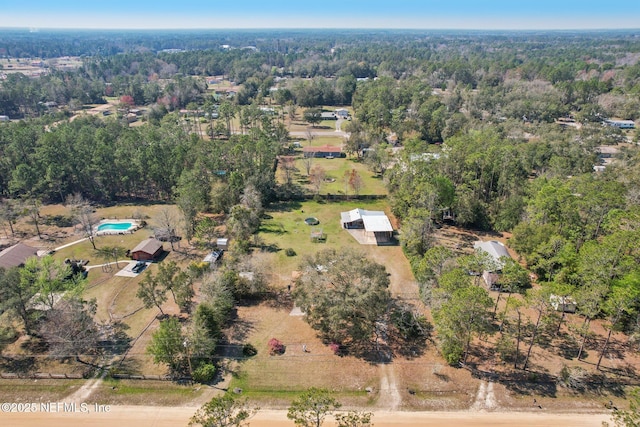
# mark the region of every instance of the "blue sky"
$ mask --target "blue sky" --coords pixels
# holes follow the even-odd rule
[[[0,8],[0,27],[149,29],[226,28],[396,28],[419,29],[605,29],[640,28],[640,0],[612,0],[608,1],[582,0],[375,0],[206,0],[57,0],[6,0]]]

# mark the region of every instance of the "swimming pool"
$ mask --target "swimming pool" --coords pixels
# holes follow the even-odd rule
[[[123,222],[111,223],[107,222],[99,225],[97,229],[99,231],[123,231],[128,230],[132,227],[132,223],[130,222]]]

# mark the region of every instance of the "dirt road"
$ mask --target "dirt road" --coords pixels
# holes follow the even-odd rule
[[[109,408],[110,412],[97,412],[93,404],[89,404],[86,412],[60,412],[12,413],[0,412],[0,425],[10,427],[78,427],[82,426],[97,427],[166,427],[187,426],[190,417],[196,410],[192,407],[163,407],[113,406]],[[504,412],[376,412],[373,421],[376,427],[391,427],[395,426],[414,427],[427,425],[431,427],[448,427],[462,425],[476,427],[517,426],[564,427],[579,427],[601,426],[602,421],[610,419],[606,414],[571,414]],[[293,422],[286,418],[286,410],[262,410],[251,419],[250,427],[259,427],[293,426]],[[326,421],[324,427],[335,427],[332,422]]]

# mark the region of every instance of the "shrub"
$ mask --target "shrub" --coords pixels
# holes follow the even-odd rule
[[[199,262],[193,261],[188,265],[187,269],[190,275],[195,278],[199,278],[203,276],[206,272],[210,271],[211,267],[210,263],[204,262]]]
[[[461,343],[454,339],[446,337],[441,341],[440,350],[444,358],[449,365],[454,366],[458,366],[462,358],[464,351]]]
[[[10,343],[14,342],[18,337],[18,333],[14,328],[8,327],[0,326],[0,352],[3,348]]]
[[[496,345],[496,351],[503,362],[510,362],[514,360],[516,351],[515,344],[511,338],[507,335],[502,335],[499,339]]]
[[[285,251],[286,256],[291,257],[295,256],[297,255],[294,249],[290,248],[287,248]]]
[[[255,356],[258,352],[256,348],[252,344],[248,343],[243,345],[242,352],[245,357],[250,357]]]
[[[588,374],[586,370],[580,367],[569,367],[564,364],[561,370],[560,369],[559,376],[560,384],[568,388],[576,390],[584,390],[587,384]]]
[[[207,383],[211,382],[214,378],[216,373],[216,367],[212,364],[207,363],[200,366],[194,370],[192,374],[192,378],[195,382],[202,383]]]
[[[52,226],[56,226],[61,228],[68,227],[72,227],[74,224],[73,218],[69,216],[59,215],[52,215],[44,217],[44,222],[47,225]]]
[[[269,351],[270,355],[280,355],[284,353],[285,349],[285,347],[283,343],[277,339],[275,338],[271,338],[268,343]]]
[[[336,343],[330,343],[328,347],[333,353],[337,355],[340,354],[340,345]]]

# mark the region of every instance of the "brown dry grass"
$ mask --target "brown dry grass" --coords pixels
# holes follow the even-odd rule
[[[326,388],[336,393],[347,404],[351,403],[366,406],[372,402],[364,388],[375,387],[379,384],[378,370],[375,366],[351,356],[341,357],[334,355],[328,347],[321,342],[314,331],[301,317],[289,315],[289,308],[274,308],[266,304],[252,307],[239,307],[238,312],[239,321],[234,328],[242,328],[242,334],[231,331],[231,335],[241,339],[232,343],[250,342],[259,350],[257,355],[239,364],[230,386],[243,388],[250,397],[270,406],[289,405],[292,396],[310,387]],[[270,356],[267,344],[271,338],[277,338],[285,344],[286,350],[283,355]],[[303,352],[303,345],[306,345],[307,353]]]
[[[71,395],[76,391],[84,384],[85,380],[63,380],[33,379],[0,379],[0,394],[3,402],[27,403],[52,402],[64,400],[65,397]]]

